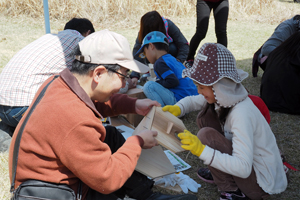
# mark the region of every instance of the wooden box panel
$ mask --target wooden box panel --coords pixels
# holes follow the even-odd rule
[[[136,114],[127,114],[125,115],[124,115],[131,124],[135,127],[137,127],[139,123],[140,123],[144,116]],[[145,94],[144,94],[142,89],[138,88],[133,88],[129,90],[128,91],[126,94],[131,97],[135,98],[142,99],[146,98]]]

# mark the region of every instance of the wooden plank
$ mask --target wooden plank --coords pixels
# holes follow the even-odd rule
[[[126,94],[131,97],[138,98],[138,99],[142,99],[146,98],[145,94],[144,94],[142,89],[138,88],[131,88],[133,89],[129,89]]]
[[[148,114],[144,118],[140,123],[137,128],[133,135],[137,134],[140,131],[146,129],[147,129],[159,132],[156,138],[159,144],[172,151],[175,153],[185,151],[182,147],[181,149],[181,143],[179,139],[176,135],[181,132],[183,132],[186,128],[182,121],[180,119],[168,112],[164,112],[161,107],[156,107],[154,106]],[[147,125],[147,120],[151,119],[152,117],[152,122],[150,128],[148,123]],[[170,124],[172,124],[172,126],[170,129]]]
[[[176,172],[174,167],[171,163],[168,158],[165,154],[161,146],[157,146],[150,149],[143,149],[137,164],[136,169],[136,170],[145,175],[148,176],[153,179],[157,177],[159,177]],[[149,117],[144,119],[144,122],[134,130],[135,134],[132,135],[135,135],[145,129],[150,129],[152,124],[154,114],[155,110],[153,108],[148,115]],[[117,126],[121,125],[125,125],[129,127],[134,129],[126,120],[119,116],[120,117],[111,117],[112,125]]]
[[[167,130],[166,132],[168,135],[171,131],[173,126],[173,123],[172,122],[168,122]]]
[[[157,177],[159,177],[176,172],[174,167],[171,163],[168,158],[165,154],[161,146],[157,146],[150,149],[143,149],[137,164],[136,169],[136,170],[145,175],[148,176],[153,179]],[[130,128],[135,128],[126,121],[126,120],[119,116],[120,117],[113,117],[111,118],[112,124],[113,126],[117,126],[124,125]],[[145,118],[145,121],[144,126],[137,127],[135,130],[137,132],[136,134],[142,130],[147,129],[149,129],[152,123],[152,121],[153,117],[149,118]],[[153,109],[149,112],[153,111],[148,115],[154,115]],[[172,188],[168,188],[166,189],[171,189],[172,191]]]
[[[133,135],[137,134],[140,130],[147,129],[159,132],[156,138],[159,144],[172,151],[175,153],[185,151],[182,147],[181,149],[181,143],[179,139],[177,138],[176,134],[183,132],[186,128],[182,121],[180,119],[168,112],[164,112],[161,107],[156,107],[154,106],[148,114],[144,118],[140,123],[137,128]],[[146,125],[148,119],[152,119],[152,122],[150,128],[147,123]],[[172,124],[172,127],[170,127],[170,124]]]
[[[135,127],[130,123],[129,123],[125,117],[120,115],[121,116],[110,117],[111,121],[111,125],[116,127],[117,126],[124,125],[130,128],[134,129]]]
[[[141,173],[153,179],[159,177],[173,173],[177,172],[176,171],[174,167],[169,160],[165,154],[161,146],[156,146],[150,149],[143,149],[140,157],[138,161],[137,165],[135,169]]]
[[[164,112],[161,107],[153,107],[147,115],[143,119],[137,127],[133,133],[133,136],[137,134],[141,131],[146,129],[151,130],[159,132],[156,138],[159,144],[174,152],[174,153],[184,151],[181,147],[181,143],[175,134],[182,132],[186,129],[182,121],[178,118],[168,112]],[[174,167],[169,160],[165,154],[160,146],[158,147],[154,147],[151,149],[143,149],[137,165],[136,170],[152,178],[161,177],[168,174],[175,173]]]
[[[161,146],[156,146],[150,149],[143,149],[135,169],[141,173],[153,179],[154,178],[159,177],[176,172],[174,167],[169,160],[165,154]],[[156,109],[153,107],[136,128],[132,135],[136,135],[137,134],[141,131],[147,129],[147,130],[151,130]]]
[[[123,115],[130,123],[131,124],[135,127],[137,127],[142,120],[144,116],[136,114],[125,114],[127,115]]]
[[[129,89],[126,94],[131,97],[139,99],[143,99],[146,98],[145,94],[144,94],[142,89],[138,88],[131,88],[133,89]],[[140,123],[144,116],[136,114],[127,114],[125,115],[124,115],[131,124],[135,127],[137,127],[139,123]]]
[[[152,108],[149,112],[142,120],[136,128],[134,132],[133,131],[133,135],[135,135],[139,133],[141,131],[147,129],[147,130],[151,130],[151,127],[152,125],[155,112],[155,109]]]
[[[172,151],[175,153],[185,151],[181,146],[181,142],[180,141],[176,135],[181,132],[183,132],[186,128],[182,121],[180,119],[168,112],[164,112],[161,107],[155,107],[155,113],[152,125],[151,130],[154,130],[158,132],[158,135],[156,139],[158,140],[159,144]],[[171,130],[168,130],[168,125],[172,124],[171,123],[173,124]]]

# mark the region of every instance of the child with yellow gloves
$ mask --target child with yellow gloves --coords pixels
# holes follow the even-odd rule
[[[283,192],[287,186],[287,180],[283,165],[275,137],[264,117],[248,96],[248,92],[241,83],[248,75],[245,71],[237,69],[235,59],[231,52],[221,44],[211,43],[206,43],[200,49],[192,67],[184,70],[182,76],[191,78],[196,83],[199,95],[186,97],[175,104],[176,105],[162,107],[164,111],[169,111],[174,115],[180,117],[191,111],[200,110],[196,120],[199,130],[196,136],[187,130],[177,135],[181,139],[182,147],[198,157],[208,166],[214,181],[221,193],[220,200],[233,199],[264,199],[270,195]]]
[[[190,152],[198,157],[200,156],[203,151],[205,147],[198,138],[198,137],[192,134],[187,130],[183,130],[185,131],[183,133],[179,133],[178,136],[181,140],[181,142],[183,145],[181,147],[186,150],[189,150]]]

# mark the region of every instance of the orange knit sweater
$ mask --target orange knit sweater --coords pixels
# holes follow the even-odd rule
[[[21,141],[18,162],[15,188],[23,182],[30,179],[36,179],[56,183],[63,183],[67,184],[77,192],[79,178],[84,183],[83,192],[85,195],[89,187],[103,194],[108,194],[120,188],[131,175],[134,170],[141,152],[142,139],[138,136],[131,136],[116,153],[112,154],[108,145],[103,142],[106,134],[104,127],[99,119],[100,113],[105,117],[125,113],[135,113],[135,105],[136,99],[130,98],[126,95],[118,94],[114,95],[109,102],[103,103],[94,103],[88,97],[75,78],[67,68],[62,72],[60,77],[53,81],[47,90],[43,98],[34,111],[29,120],[24,130]],[[9,155],[9,165],[10,179],[12,176],[12,154],[16,135],[27,113],[27,111],[18,126],[12,139]],[[41,87],[37,94],[39,94],[41,90],[53,77],[50,77]]]

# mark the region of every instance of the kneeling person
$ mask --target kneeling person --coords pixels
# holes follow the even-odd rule
[[[182,78],[182,72],[185,68],[181,62],[177,61],[175,57],[168,53],[168,41],[166,36],[161,32],[157,31],[153,31],[146,35],[143,41],[142,46],[138,52],[143,51],[145,55],[150,63],[154,64],[154,71],[158,79],[157,81],[148,81],[144,86],[144,93],[149,99],[158,101],[162,106],[169,105],[174,105],[178,101],[187,96],[198,95],[196,86],[190,78]]]
[[[82,184],[83,199],[113,199],[122,198],[126,195],[136,199],[195,199],[194,195],[165,195],[151,192],[153,181],[134,170],[141,152],[141,148],[150,148],[158,144],[155,138],[158,132],[147,130],[141,131],[138,135],[129,137],[126,141],[114,127],[104,127],[98,118],[129,113],[147,114],[152,106],[160,106],[157,102],[148,99],[138,100],[122,94],[116,94],[125,83],[128,71],[146,72],[149,68],[133,60],[128,42],[123,36],[107,30],[103,30],[90,35],[80,42],[74,52],[76,59],[73,63],[71,70],[67,69],[63,70],[55,80],[51,77],[40,88],[37,95],[44,89],[46,84],[52,81],[41,100],[32,113],[23,131],[19,149],[16,178],[12,179],[12,169],[14,144],[20,128],[26,119],[28,112],[24,116],[17,127],[12,139],[12,144],[10,148],[9,163],[11,182],[15,182],[15,189],[24,182],[34,179],[59,184],[66,184],[76,192],[81,180]]]

